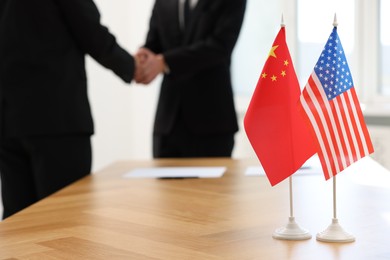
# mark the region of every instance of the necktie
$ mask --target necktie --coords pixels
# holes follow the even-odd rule
[[[185,27],[187,27],[189,23],[191,11],[190,2],[190,0],[185,0],[184,7],[184,23]]]

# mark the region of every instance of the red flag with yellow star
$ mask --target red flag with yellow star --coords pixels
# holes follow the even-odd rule
[[[298,102],[300,97],[300,92],[299,83],[293,65],[285,38],[285,29],[283,26],[277,35],[270,52],[261,74],[244,119],[244,127],[248,138],[272,186],[277,184],[293,174],[316,152],[316,148],[306,123],[299,110]]]

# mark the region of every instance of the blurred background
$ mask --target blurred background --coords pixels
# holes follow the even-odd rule
[[[389,169],[390,163],[386,159],[390,150],[390,68],[390,34],[387,29],[390,25],[390,17],[385,15],[390,9],[390,0],[276,0],[272,1],[262,0],[248,0],[246,14],[242,30],[234,52],[232,68],[235,97],[241,128],[236,137],[236,144],[233,154],[235,158],[251,157],[255,156],[243,130],[242,120],[261,71],[275,37],[280,27],[282,13],[286,25],[287,41],[300,83],[303,88],[332,30],[334,15],[337,14],[338,32],[345,50],[354,81],[375,148],[374,158]],[[93,138],[93,172],[117,160],[126,159],[152,159],[151,144],[152,127],[161,77],[147,86],[134,84],[125,85],[115,76],[88,57],[87,62],[89,85],[89,92],[96,128],[96,132]],[[102,22],[116,35],[119,42],[133,53],[143,44],[147,32],[148,24],[154,0],[117,0],[113,1],[103,0],[95,0],[102,14]]]

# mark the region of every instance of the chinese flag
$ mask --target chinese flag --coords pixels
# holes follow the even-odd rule
[[[316,147],[307,124],[304,120],[298,104],[300,96],[300,91],[299,84],[288,49],[285,38],[285,28],[282,26],[272,46],[248,108],[244,120],[244,127],[249,140],[257,156],[260,161],[271,184],[273,186],[284,180],[298,170],[305,162],[309,158],[316,152]]]

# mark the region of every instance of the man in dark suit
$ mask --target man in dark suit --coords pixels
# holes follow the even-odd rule
[[[139,70],[135,77],[137,82],[147,84],[153,80],[159,73],[164,72],[164,76],[161,88],[154,125],[153,148],[153,157],[192,157],[231,156],[234,144],[234,135],[238,128],[232,90],[230,68],[232,52],[238,38],[245,12],[246,0],[193,0],[188,3],[183,0],[156,0],[151,17],[149,30],[145,45],[138,52],[143,69]]]
[[[93,123],[87,93],[87,84],[84,55],[89,54],[98,62],[112,71],[129,84],[133,77],[135,66],[134,58],[118,45],[113,35],[99,21],[101,17],[93,0],[0,0],[0,158],[1,188],[4,208],[3,219],[90,173],[91,167],[91,148],[90,137],[93,133]]]

